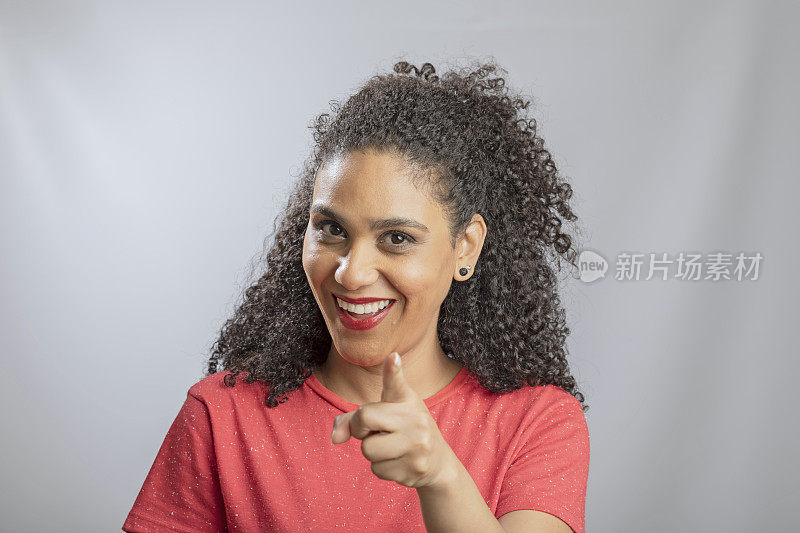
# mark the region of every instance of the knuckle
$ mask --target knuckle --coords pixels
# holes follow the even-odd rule
[[[362,405],[355,411],[353,415],[351,420],[358,424],[359,424],[363,423],[365,411],[363,405]]]
[[[412,467],[416,474],[422,474],[426,473],[428,468],[429,464],[428,458],[425,456],[421,456],[416,458],[412,461]]]
[[[376,415],[375,411],[373,407],[367,404],[362,404],[356,411],[354,417],[358,418],[359,423],[366,425],[374,424],[376,421]]]
[[[371,446],[368,440],[366,439],[365,439],[361,441],[361,451],[363,456],[369,460],[373,460],[371,458],[372,449],[371,451]]]
[[[422,450],[426,452],[431,449],[431,439],[429,434],[425,433],[421,433],[418,439],[418,445]]]

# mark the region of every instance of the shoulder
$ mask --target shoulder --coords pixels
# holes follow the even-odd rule
[[[265,397],[265,387],[263,382],[256,381],[250,384],[245,381],[246,374],[242,373],[236,376],[235,385],[231,387],[225,383],[225,377],[232,373],[228,371],[221,371],[203,378],[191,386],[188,391],[188,395],[210,406],[225,406],[229,407],[234,404],[251,401]]]
[[[563,411],[569,413],[579,413],[583,417],[583,408],[579,400],[562,388],[552,384],[532,386],[526,384],[521,388],[502,395],[509,399],[511,405],[525,412],[545,412],[555,410]]]
[[[584,417],[582,404],[576,397],[557,385],[549,384],[532,386],[526,383],[519,388],[503,393],[491,392],[480,385],[478,377],[470,372],[467,382],[465,395],[470,407],[479,410],[498,408],[509,418],[516,418],[521,422],[525,419],[535,418],[535,415],[549,412],[558,411],[574,416]]]
[[[555,385],[549,384],[534,386],[527,385],[511,393],[516,398],[512,403],[518,411],[522,420],[520,429],[529,437],[537,436],[542,437],[546,435],[552,438],[569,438],[579,442],[584,446],[588,448],[589,443],[588,426],[581,402],[565,390]]]
[[[534,387],[535,402],[537,406],[530,421],[532,433],[554,441],[569,442],[574,453],[588,455],[589,451],[589,433],[587,421],[580,401],[560,387],[552,385]]]
[[[580,401],[574,396],[560,387],[550,384],[531,387],[531,386],[523,387],[531,398],[533,402],[535,402],[542,407],[546,407],[551,409],[556,408],[567,411],[572,412],[578,411],[583,416],[583,408]]]

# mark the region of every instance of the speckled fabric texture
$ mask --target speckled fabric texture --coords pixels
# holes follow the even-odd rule
[[[329,441],[334,417],[359,407],[326,389],[312,374],[301,387],[289,393],[287,401],[272,409],[263,404],[267,393],[263,383],[246,384],[241,378],[233,389],[222,384],[223,371],[203,379],[190,388],[185,402],[170,428],[122,529],[128,532],[163,531],[232,531],[255,532],[341,531],[425,532],[416,490],[375,476],[360,450],[361,441],[353,438],[336,446]],[[517,509],[541,510],[561,518],[577,533],[584,533],[584,515],[589,463],[589,439],[587,423],[578,400],[554,385],[526,387],[504,395],[490,393],[478,384],[477,378],[464,367],[447,387],[424,400],[443,435],[471,475],[495,517]]]

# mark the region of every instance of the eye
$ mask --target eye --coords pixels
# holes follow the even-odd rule
[[[389,237],[388,241],[381,240],[390,247],[396,250],[401,250],[406,248],[416,242],[414,238],[404,232],[396,231],[389,231],[381,237]],[[341,226],[336,222],[332,220],[322,220],[314,224],[314,227],[320,231],[324,237],[330,238],[335,237],[346,237],[346,234]],[[323,228],[330,227],[327,231]]]
[[[400,248],[404,248],[414,242],[415,242],[413,238],[402,232],[394,231],[384,234],[390,237],[390,241],[388,244],[393,247]],[[400,239],[399,243],[394,239]]]
[[[323,232],[323,234],[332,236],[336,237],[340,236],[343,230],[336,222],[327,220],[316,224],[315,227]],[[322,228],[327,226],[331,226],[338,229],[338,231],[331,233],[325,232]]]

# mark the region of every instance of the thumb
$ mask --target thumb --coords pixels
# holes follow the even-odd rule
[[[350,420],[355,412],[356,411],[352,411],[338,416],[334,421],[333,429],[331,435],[331,441],[333,444],[337,444],[348,441],[351,437],[350,428]]]
[[[395,356],[399,364],[401,358],[397,352],[393,352],[383,363],[383,386],[381,402],[401,402],[413,397],[417,394],[406,381],[401,365],[394,365]]]

